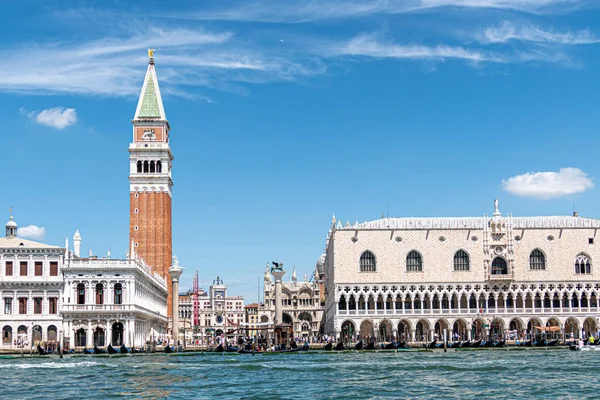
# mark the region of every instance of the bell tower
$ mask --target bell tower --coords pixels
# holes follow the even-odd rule
[[[130,189],[130,241],[135,250],[151,268],[166,279],[169,290],[167,309],[170,317],[172,306],[172,287],[168,271],[172,262],[172,185],[171,172],[173,157],[169,142],[170,126],[165,114],[154,63],[153,50],[148,50],[149,62],[133,121],[132,142],[129,147],[130,171],[129,175]]]

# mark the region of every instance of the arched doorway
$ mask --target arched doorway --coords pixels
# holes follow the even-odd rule
[[[546,323],[546,338],[554,339],[558,339],[560,337],[561,331],[560,323],[557,319],[552,317]]]
[[[398,337],[399,341],[407,341],[409,338],[411,330],[411,325],[409,321],[407,320],[401,320],[398,324]]]
[[[485,321],[481,319],[477,319],[472,322],[471,327],[471,334],[473,339],[476,340],[480,340],[480,339],[484,340],[485,333],[484,329]]]
[[[40,342],[42,341],[42,327],[39,325],[34,325],[32,329],[32,344],[36,345]]]
[[[53,325],[50,325],[47,330],[47,341],[50,342],[57,342],[57,327]]]
[[[494,318],[491,323],[489,329],[490,329],[489,334],[490,337],[495,340],[502,340],[504,335],[504,321],[499,318]]]
[[[467,325],[465,321],[461,319],[459,319],[454,322],[452,332],[453,330],[453,336],[452,340],[456,341],[463,340],[467,340],[468,336]]]
[[[312,323],[312,319],[311,315],[307,312],[302,312],[298,317],[298,319],[300,323],[300,336],[305,339],[309,337],[311,334],[312,329],[311,328]]]
[[[434,328],[434,338],[441,341],[444,340],[444,331],[445,329],[448,335],[448,325],[446,321],[442,319],[440,319],[435,323]]]
[[[392,326],[391,322],[387,320],[383,320],[379,325],[379,339],[382,341],[391,341],[392,337]]]
[[[374,338],[373,325],[373,324],[370,320],[366,320],[361,323],[360,328],[360,334],[361,338],[362,338],[368,342],[369,341]]]
[[[215,334],[218,338],[218,336],[222,336],[224,333],[225,332],[221,329],[217,329],[215,332]]]
[[[351,321],[345,321],[342,325],[341,330],[342,340],[345,342],[352,340],[356,330],[354,323]]]
[[[293,325],[293,320],[291,316],[287,313],[283,313],[282,316],[282,322],[285,324]]]
[[[2,340],[3,345],[11,345],[12,343],[12,327],[7,325],[3,327],[3,335],[2,333],[3,342]]]
[[[124,328],[122,323],[120,322],[115,322],[112,326],[112,331],[111,344],[115,346],[120,346],[123,344],[124,340]]]
[[[75,346],[81,347],[85,347],[87,342],[87,338],[86,331],[84,328],[79,328],[75,333]]]
[[[105,333],[103,328],[97,327],[94,331],[94,336],[93,338],[95,347],[96,346],[101,347],[105,346]]]
[[[580,335],[579,334],[579,326],[578,322],[575,318],[571,317],[565,321],[565,325],[564,330],[566,340],[567,339],[578,339]]]
[[[513,318],[509,323],[509,332],[508,332],[510,341],[511,340],[520,340],[523,333],[523,325],[521,320],[517,318]]]
[[[536,317],[533,317],[528,321],[527,326],[527,333],[529,334],[529,338],[528,339],[536,340],[540,340],[542,331],[541,331],[537,328],[539,328],[543,326],[540,319]]]
[[[269,319],[268,316],[264,315],[262,316],[261,317],[261,323],[268,323]]]
[[[419,320],[416,325],[415,330],[416,336],[416,340],[421,341],[428,341],[429,325],[429,323],[425,320]]]
[[[589,317],[584,320],[583,327],[584,338],[590,337],[589,336],[589,335],[597,333],[597,327],[596,320],[593,318]]]

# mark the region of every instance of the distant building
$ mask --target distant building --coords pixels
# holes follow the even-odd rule
[[[283,323],[292,324],[294,337],[309,339],[311,340],[322,333],[322,322],[324,307],[321,301],[321,285],[318,280],[321,275],[318,261],[314,276],[309,280],[305,274],[303,282],[297,280],[295,267],[293,270],[290,280],[282,283]],[[264,303],[259,309],[260,322],[273,324],[275,316],[275,287],[274,280],[270,272],[269,265],[267,265],[264,275]]]
[[[180,294],[179,301],[180,332],[185,333],[186,341],[199,340],[204,344],[210,343],[214,343],[214,339],[223,335],[227,332],[228,336],[233,336],[244,335],[243,331],[238,330],[240,323],[245,322],[244,300],[244,296],[230,296],[227,292],[227,287],[221,278],[217,276],[207,293],[204,289],[199,289],[198,294],[198,323],[195,327],[193,324],[194,314],[194,292],[190,291],[186,293]]]
[[[245,321],[247,325],[247,329],[246,329],[244,334],[247,336],[254,337],[264,333],[263,331],[258,329],[259,317],[259,303],[252,303],[244,307],[245,313]]]
[[[359,335],[388,340],[393,336],[407,340],[429,340],[446,332],[467,339],[509,334],[562,333],[579,337],[597,331],[599,318],[600,272],[594,265],[600,262],[600,220],[580,217],[576,212],[573,216],[524,217],[502,216],[496,199],[492,216],[457,218],[385,218],[363,223],[343,224],[334,218],[328,235],[325,263],[326,311],[325,333],[344,338]]]
[[[7,224],[5,237],[0,238],[0,296],[2,301],[0,319],[0,325],[2,329],[2,340],[1,344],[3,348],[17,348],[17,342],[33,344],[40,341],[57,343],[59,331],[62,325],[62,320],[60,312],[64,284],[61,273],[65,248],[44,244],[21,238],[17,236],[17,225],[12,216]]]

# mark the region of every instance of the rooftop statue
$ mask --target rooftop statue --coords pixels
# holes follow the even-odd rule
[[[274,261],[272,262],[273,266],[271,268],[271,272],[277,271],[278,272],[284,271],[283,270],[283,263],[279,262],[274,262]]]

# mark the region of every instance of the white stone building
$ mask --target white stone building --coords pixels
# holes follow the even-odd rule
[[[555,331],[582,337],[598,329],[600,285],[600,272],[595,264],[600,262],[600,220],[574,216],[528,217],[502,216],[496,199],[492,216],[461,218],[385,218],[365,223],[343,224],[334,218],[328,236],[325,255],[326,319],[325,332],[343,338],[358,335],[387,339],[428,340],[446,329],[451,336],[455,333],[464,339],[504,334],[509,331],[530,334],[542,331]]]
[[[234,296],[228,295],[227,287],[222,279],[218,275],[207,291],[199,288],[197,301],[198,303],[198,323],[194,326],[194,292],[190,291],[179,296],[179,304],[180,332],[185,332],[186,341],[199,340],[202,344],[213,343],[215,338],[225,334],[226,331],[229,336],[233,336],[244,335],[243,331],[238,329],[240,325],[245,319],[244,300],[244,296]]]
[[[65,334],[71,346],[92,348],[94,346],[104,347],[110,344],[114,346],[126,345],[141,348],[149,341],[165,338],[167,324],[167,282],[159,273],[153,272],[137,254],[133,245],[124,259],[111,259],[110,251],[106,257],[99,258],[91,254],[86,258],[79,257],[81,238],[78,231],[74,236],[75,252],[70,254],[63,266],[64,282],[64,299],[61,309]]]
[[[319,273],[318,264],[314,275],[310,280],[305,275],[303,281],[298,281],[294,267],[290,280],[286,282],[282,282],[282,289],[283,323],[292,325],[293,333],[294,337],[303,338],[310,341],[314,337],[318,337],[322,332],[321,328],[324,308],[321,302],[321,295],[320,286],[318,282]],[[268,265],[267,266],[264,275],[264,301],[259,310],[260,323],[273,323],[275,316],[275,284]]]
[[[62,266],[65,249],[24,239],[17,236],[17,225],[11,216],[10,220],[6,225],[6,234],[4,238],[0,238],[0,296],[2,300],[2,306],[0,316],[0,325],[2,329],[2,348],[17,348],[17,341],[26,342],[30,344],[40,341],[57,342],[61,322],[60,309],[64,284],[60,273]]]

